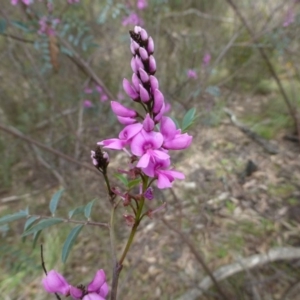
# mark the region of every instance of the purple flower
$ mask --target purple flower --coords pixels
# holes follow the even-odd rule
[[[187,74],[188,78],[193,79],[197,79],[198,76],[196,71],[191,69],[190,68],[187,72]]]
[[[69,284],[62,275],[53,270],[49,271],[47,275],[42,281],[45,289],[48,293],[58,293],[67,296],[72,295],[73,299],[92,300],[104,300],[108,293],[108,286],[106,280],[105,272],[102,269],[97,271],[92,281],[88,285],[87,287],[82,286],[75,287]]]
[[[51,270],[47,275],[44,279],[43,277],[42,283],[45,289],[48,293],[59,293],[65,296],[68,296],[70,293],[70,286],[63,276],[54,270]]]
[[[202,61],[203,67],[207,67],[209,64],[211,60],[211,55],[209,53],[205,53],[205,55],[203,57]]]
[[[143,28],[135,25],[134,30],[130,31],[131,40],[130,45],[130,49],[132,57],[130,65],[133,72],[131,80],[123,79],[123,88],[127,95],[138,105],[142,106],[146,113],[142,114],[115,101],[111,101],[111,107],[121,124],[126,125],[117,138],[107,139],[97,143],[106,148],[118,150],[123,150],[133,157],[132,161],[131,170],[135,170],[135,175],[141,173],[157,180],[157,186],[161,189],[171,187],[172,183],[175,179],[184,179],[184,175],[177,171],[170,169],[171,161],[167,150],[180,150],[185,149],[192,143],[192,137],[186,133],[182,135],[181,130],[177,129],[175,124],[172,119],[165,116],[166,112],[170,110],[171,104],[165,103],[164,96],[159,89],[159,84],[158,79],[153,75],[156,71],[157,67],[155,59],[153,55],[154,51],[154,44],[153,40]],[[146,198],[153,199],[150,189],[143,192]],[[141,118],[143,121],[136,121]]]
[[[190,145],[192,141],[192,137],[185,133],[186,134],[181,134],[181,130],[177,130],[175,124],[171,118],[167,117],[162,117],[162,119],[160,125],[160,130],[164,138],[164,141],[162,146],[166,149],[179,150],[185,149],[190,146]]]
[[[143,9],[147,8],[148,4],[148,1],[146,0],[137,0],[137,8],[140,10],[145,10]]]
[[[293,10],[294,9],[289,9],[286,15],[282,26],[285,27],[287,27],[295,21],[295,14]]]
[[[156,158],[164,159],[168,159],[169,155],[163,151],[159,150],[161,148],[163,141],[163,137],[160,133],[152,131],[147,133],[143,128],[133,139],[131,143],[131,150],[133,154],[140,157],[139,163],[138,161],[137,167],[143,168],[147,167],[151,160],[153,160]]]
[[[174,170],[170,170],[166,169],[170,166],[170,159],[157,159],[155,160],[151,160],[148,165],[148,166],[142,169],[145,174],[151,177],[157,177],[158,181],[157,182],[157,187],[160,189],[168,188],[172,187],[172,183],[176,178],[179,179],[184,179],[185,177],[183,173]]]
[[[87,94],[92,94],[93,93],[93,89],[89,87],[85,87],[84,89],[84,93]]]
[[[93,107],[93,103],[89,100],[84,100],[83,103],[84,108],[92,108]]]
[[[21,0],[24,4],[28,6],[29,5],[33,2],[30,0]],[[17,5],[19,2],[19,0],[11,0],[11,4],[13,5]]]
[[[153,200],[154,196],[153,193],[153,189],[154,188],[151,187],[147,188],[147,189],[144,193],[145,198],[149,200]]]
[[[79,3],[79,0],[68,0],[69,5],[70,4]]]
[[[123,26],[132,25],[143,25],[144,22],[143,21],[136,13],[132,12],[131,14],[123,19],[122,24]]]

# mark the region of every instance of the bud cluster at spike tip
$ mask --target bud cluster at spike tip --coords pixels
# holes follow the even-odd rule
[[[133,109],[127,107],[115,101],[111,101],[111,107],[119,122],[125,126],[117,138],[103,140],[97,144],[106,148],[118,150],[130,150],[131,154],[137,157],[138,160],[136,165],[143,173],[152,178],[156,178],[158,188],[162,189],[172,187],[172,182],[176,179],[184,179],[184,175],[180,172],[170,169],[171,163],[169,150],[180,150],[188,148],[192,141],[192,136],[186,134],[182,134],[170,117],[165,116],[167,109],[162,92],[159,89],[159,82],[155,75],[157,66],[154,56],[154,42],[145,29],[135,25],[134,31],[130,31],[131,41],[130,48],[132,55],[131,63],[130,63],[133,73],[131,80],[123,79],[123,88],[127,95],[136,103],[140,104],[146,112],[144,116]],[[141,122],[138,120],[143,119]]]
[[[82,285],[77,286],[77,287],[70,285],[62,275],[54,270],[49,271],[45,278],[43,278],[42,283],[45,289],[49,293],[53,293],[60,294],[66,296],[70,296],[74,299],[89,300],[105,300],[108,293],[108,286],[106,282],[106,277],[105,273],[102,269],[97,271],[92,281],[86,287]]]

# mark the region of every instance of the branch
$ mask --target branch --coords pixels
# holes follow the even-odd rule
[[[63,218],[58,218],[60,219],[65,223],[70,223],[79,224],[95,226],[100,227],[107,227],[108,229],[109,225],[106,223],[97,222],[89,221],[85,221],[75,220]],[[51,216],[33,215],[28,215],[28,218],[33,217],[37,217],[37,220],[42,219],[50,219],[54,218]]]
[[[62,158],[63,159],[73,163],[79,166],[89,170],[97,173],[98,175],[98,171],[93,167],[87,164],[83,163],[82,163],[71,157],[57,150],[43,144],[21,133],[16,129],[10,126],[8,127],[0,123],[0,130],[1,130],[14,136],[23,140],[24,140],[30,144],[36,145],[36,146],[53,154]]]
[[[240,130],[246,135],[258,144],[263,147],[263,149],[267,151],[270,154],[278,154],[279,152],[279,150],[273,145],[266,140],[261,137],[256,133],[245,126],[245,125],[238,121],[236,117],[229,109],[225,108],[224,109],[225,113],[229,116],[232,123],[235,126]]]
[[[73,56],[67,55],[82,71],[93,79],[93,81],[102,87],[104,91],[112,101],[115,98],[106,86],[102,81],[96,74],[92,69],[87,62],[83,60],[80,56],[71,45],[71,44],[66,41],[62,37],[58,36],[60,43],[65,47],[72,52]]]
[[[214,272],[213,271],[214,278],[218,281],[223,280],[233,275],[242,271],[247,270],[272,262],[280,260],[300,259],[300,248],[288,247],[283,247],[281,248],[270,249],[267,253],[263,254],[254,255],[247,258],[242,258],[235,262],[231,264],[221,267]],[[208,290],[214,284],[210,277],[206,276],[199,284],[197,289],[193,289],[183,295],[176,300],[195,300],[202,296],[204,291]]]

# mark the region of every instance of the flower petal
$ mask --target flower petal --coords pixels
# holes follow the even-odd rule
[[[88,284],[87,289],[88,292],[98,292],[103,284],[104,284],[106,280],[106,276],[104,271],[105,270],[101,269],[97,271],[92,281]]]

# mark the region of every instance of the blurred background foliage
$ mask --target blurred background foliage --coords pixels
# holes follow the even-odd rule
[[[47,0],[36,1],[27,8],[21,1],[14,7],[8,0],[1,3],[0,14],[0,133],[0,216],[28,207],[37,214],[48,215],[47,204],[52,194],[63,185],[66,191],[58,209],[63,216],[69,210],[87,203],[96,196],[99,200],[93,210],[93,218],[104,222],[108,221],[109,207],[101,178],[86,167],[90,162],[90,151],[100,139],[116,136],[121,127],[110,110],[109,100],[129,101],[122,89],[122,79],[131,77],[129,41],[129,32],[137,19],[154,39],[160,89],[171,106],[170,115],[180,121],[190,108],[196,107],[198,118],[191,132],[195,137],[191,150],[176,156],[177,165],[186,171],[187,183],[175,185],[174,192],[157,193],[158,199],[165,199],[169,204],[167,216],[194,240],[212,270],[235,259],[239,255],[249,255],[262,252],[274,246],[298,245],[299,221],[291,212],[299,208],[299,148],[294,121],[265,61],[258,50],[262,48],[270,61],[295,112],[299,109],[299,27],[299,1],[284,0],[235,1],[254,34],[254,39],[226,0],[148,0],[148,6],[141,10],[136,7],[136,0],[82,0],[71,5],[65,0],[48,1],[48,5],[53,5],[53,13],[47,7]],[[196,285],[205,274],[182,242],[157,220],[149,220],[144,224],[121,278],[120,299],[175,299]],[[33,248],[29,238],[24,242],[20,237],[23,227],[22,222],[1,227],[0,266],[0,293],[4,299],[54,299],[42,290],[39,246]],[[85,228],[85,235],[81,234],[67,265],[62,265],[60,255],[61,247],[70,229],[67,225],[60,225],[41,237],[45,250],[47,269],[56,268],[73,282],[87,283],[96,268],[104,268],[111,279],[108,233]],[[277,263],[227,281],[223,284],[232,299],[300,299],[296,298],[282,298],[288,287],[299,280],[299,271],[290,264]],[[277,156],[270,156],[231,126],[224,112],[224,107],[228,107],[253,131],[264,139],[273,141],[282,150]],[[259,164],[261,172],[255,178],[241,179],[240,175],[249,157]],[[111,152],[111,170],[119,168],[127,161],[122,154]],[[120,212],[117,235],[121,247],[128,233]],[[238,226],[232,224],[232,218],[249,206],[258,214],[254,216],[245,212],[247,220],[236,220]],[[53,148],[83,164],[79,166],[54,153]],[[253,292],[256,275],[263,282],[269,280],[270,284],[267,289],[263,283]],[[54,34],[46,34],[41,25],[44,16],[48,29],[54,30]],[[212,290],[200,299],[216,299],[216,291]],[[33,143],[32,139],[47,146],[46,150]],[[285,217],[289,220],[283,226],[277,219]],[[297,142],[283,142],[286,135]],[[189,70],[195,72],[195,76],[188,75]],[[268,208],[260,208],[262,201]],[[261,298],[253,298],[256,291]]]

